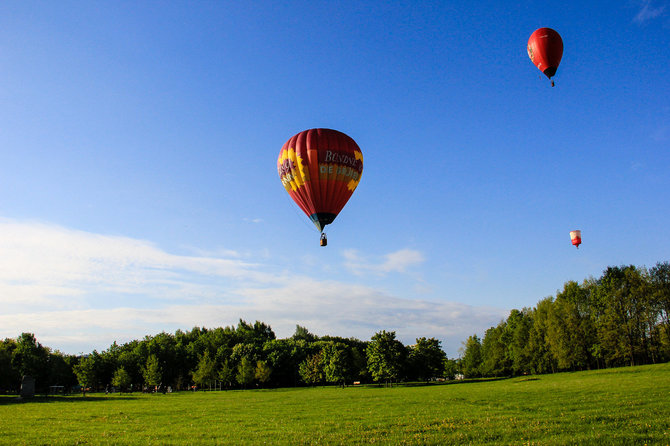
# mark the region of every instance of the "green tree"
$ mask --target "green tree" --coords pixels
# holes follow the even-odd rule
[[[599,318],[598,334],[605,357],[609,364],[614,365],[635,364],[640,351],[642,335],[639,331],[640,310],[638,296],[633,291],[639,279],[639,272],[634,266],[609,267],[606,269],[598,283],[598,297],[604,304],[604,312]]]
[[[114,373],[111,382],[114,387],[118,388],[120,392],[122,392],[130,387],[131,383],[131,378],[127,371],[123,367],[119,367]]]
[[[163,332],[156,335],[145,338],[146,353],[147,357],[155,356],[160,367],[160,376],[158,379],[158,384],[166,385],[176,385],[179,376],[191,370],[194,361],[186,364],[183,358],[185,352],[177,348],[177,342],[175,336],[168,333]]]
[[[426,380],[442,376],[444,368],[444,362],[446,359],[446,355],[442,349],[440,341],[434,338],[428,338],[422,337],[416,339],[416,344],[410,348],[409,359],[416,377],[421,380]]]
[[[255,374],[255,368],[253,362],[247,357],[243,357],[238,365],[238,369],[236,377],[237,382],[245,388],[253,382]]]
[[[547,342],[549,317],[553,303],[553,298],[547,297],[538,302],[532,314],[532,323],[529,334],[528,343],[528,350],[531,373],[540,374],[554,372],[556,368],[555,360],[551,353]]]
[[[231,365],[230,360],[226,359],[221,366],[218,372],[218,378],[221,382],[225,384],[226,387],[231,387],[236,379],[235,374],[236,376],[236,371]]]
[[[263,350],[262,354],[268,364],[272,370],[272,381],[275,386],[296,386],[300,380],[299,369],[299,364],[306,358],[307,354],[306,347],[308,343],[303,340],[296,340],[292,338],[286,339],[277,339],[266,342],[263,346]]]
[[[299,366],[299,374],[305,384],[315,385],[324,382],[323,357],[322,353],[320,350],[318,353],[308,356]]]
[[[563,291],[558,293],[555,300],[548,313],[547,335],[547,342],[559,369],[582,370],[590,367],[593,362],[593,347],[597,339],[592,310],[589,302],[592,286],[587,282],[581,287],[577,282],[572,281],[565,283]]]
[[[65,355],[58,351],[56,351],[49,354],[47,366],[48,370],[47,377],[49,385],[55,385],[69,388],[77,384],[77,379],[72,366],[75,358],[70,355]]]
[[[86,389],[95,387],[96,381],[96,364],[98,357],[97,353],[95,350],[92,354],[81,358],[78,364],[74,365],[74,371],[77,377],[79,384],[82,388],[82,393],[85,397]]]
[[[131,380],[131,386],[130,390],[132,390],[133,383],[138,384],[143,382],[142,371],[143,366],[146,364],[146,358],[142,359],[138,348],[136,348],[140,341],[134,340],[129,343],[124,345],[122,351],[119,352],[116,363],[117,369],[122,366],[130,376]]]
[[[350,348],[351,363],[350,374],[352,381],[359,381],[364,382],[369,380],[369,373],[367,365],[367,358],[366,354],[367,344],[361,341],[355,340],[355,343]]]
[[[17,346],[16,341],[8,338],[3,341],[0,341],[0,392],[13,391],[17,391],[21,382],[19,371],[12,363],[13,354]]]
[[[459,368],[458,361],[451,359],[445,357],[444,361],[443,370],[443,377],[449,380],[453,380],[459,372]]]
[[[515,375],[520,375],[530,372],[530,353],[528,349],[528,342],[532,325],[531,309],[525,308],[520,311],[515,309],[510,312],[510,316],[507,319],[505,329],[505,339],[507,343],[506,354],[511,373]]]
[[[13,351],[12,362],[12,367],[18,371],[20,376],[30,375],[35,379],[36,390],[46,391],[49,385],[48,380],[48,365],[49,349],[42,346],[36,339],[33,333],[22,333],[17,340],[16,347]]]
[[[205,350],[198,363],[196,370],[192,374],[192,378],[195,384],[202,388],[208,385],[211,391],[212,384],[216,379],[217,375],[214,361],[209,356],[209,352]]]
[[[295,331],[291,339],[298,340],[304,340],[308,342],[313,342],[319,339],[317,336],[311,333],[310,333],[308,329],[300,325],[296,325]]]
[[[234,363],[239,364],[243,358],[247,358],[254,364],[257,360],[261,359],[260,353],[262,350],[262,348],[255,344],[249,343],[238,343],[233,346],[231,353],[230,358]]]
[[[501,321],[498,326],[489,328],[481,342],[477,339],[468,339],[465,346],[462,362],[464,375],[468,377],[481,376],[509,376],[512,372],[512,368],[508,353],[510,338],[506,321]]]
[[[476,377],[481,376],[482,357],[481,350],[481,342],[477,336],[478,335],[471,335],[463,344],[463,346],[460,350],[462,355],[460,361],[462,373],[463,373],[465,377]]]
[[[659,361],[670,361],[670,262],[659,262],[649,270],[649,279],[651,287],[651,304],[656,310],[659,318],[653,322],[658,333],[659,355]]]
[[[384,330],[375,334],[372,338],[366,349],[368,369],[375,381],[383,382],[387,385],[401,378],[401,372],[405,367],[407,356],[406,348],[400,341],[396,340],[396,336],[395,332],[388,332]]]
[[[345,344],[334,342],[330,342],[322,349],[322,362],[324,375],[326,382],[341,384],[344,388],[346,379],[349,373],[349,368],[350,360],[347,347]]]
[[[150,355],[147,360],[146,364],[143,370],[143,375],[144,381],[147,386],[153,387],[161,385],[162,381],[162,371],[160,366],[159,361],[156,355]]]
[[[268,364],[264,361],[257,361],[255,370],[254,377],[262,386],[269,381],[272,371]]]
[[[252,325],[240,319],[237,327],[235,331],[235,335],[238,340],[238,343],[250,344],[254,346],[256,350],[260,350],[265,342],[275,339],[276,337],[270,326],[264,323],[257,321]]]

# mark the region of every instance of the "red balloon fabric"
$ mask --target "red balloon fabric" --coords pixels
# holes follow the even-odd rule
[[[581,234],[581,230],[575,230],[570,232],[570,234],[572,245],[576,246],[578,248],[581,243],[582,243]]]
[[[360,182],[363,168],[363,158],[361,150],[353,139],[340,131],[318,128],[303,131],[293,136],[285,143],[280,151],[277,163],[279,177],[290,196],[313,222],[320,232],[326,225],[332,223],[349,199]]]
[[[562,58],[563,50],[563,42],[561,36],[553,29],[544,27],[538,29],[532,33],[528,41],[527,49],[529,57],[539,70],[543,72],[550,80],[555,74]]]

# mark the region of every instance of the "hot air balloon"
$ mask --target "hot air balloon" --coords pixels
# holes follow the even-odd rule
[[[578,250],[580,244],[582,243],[581,236],[581,231],[579,230],[575,230],[570,232],[570,236],[572,244],[577,247]]]
[[[528,40],[527,49],[529,57],[539,70],[543,72],[551,81],[552,88],[554,85],[554,81],[550,79],[555,75],[561,60],[563,52],[563,42],[560,36],[554,29],[546,28],[540,28],[533,32]]]
[[[294,201],[312,221],[321,233],[320,246],[326,246],[327,240],[324,230],[325,225],[331,224],[345,205],[360,182],[363,166],[362,152],[354,140],[346,134],[335,130],[318,128],[303,131],[293,136],[281,148],[277,163],[279,177],[286,190]]]

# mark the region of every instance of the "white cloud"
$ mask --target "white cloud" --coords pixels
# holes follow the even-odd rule
[[[370,260],[356,250],[346,250],[343,254],[345,258],[345,266],[350,270],[356,274],[372,273],[382,275],[395,272],[403,273],[413,266],[423,263],[425,259],[422,253],[416,250],[408,249],[402,249],[385,255],[379,259],[375,260]]]
[[[411,345],[418,336],[434,337],[443,341],[443,348],[453,357],[463,341],[470,335],[483,332],[507,316],[507,311],[495,308],[476,307],[459,303],[404,299],[386,295],[368,287],[313,280],[308,278],[296,278],[294,283],[282,287],[268,288],[249,288],[236,291],[245,298],[236,303],[184,304],[172,304],[155,308],[122,307],[118,308],[47,311],[0,315],[0,336],[12,338],[25,331],[33,332],[42,344],[71,353],[104,350],[115,341],[121,343],[163,331],[173,332],[179,329],[188,330],[195,326],[213,327],[235,325],[240,318],[249,321],[260,320],[271,325],[278,337],[288,337],[292,335],[297,324],[307,327],[310,331],[319,335],[333,335],[368,340],[375,333],[381,330],[395,331],[399,340]]]
[[[666,5],[662,5],[656,6],[652,5],[652,0],[644,0],[640,3],[641,7],[634,19],[635,22],[639,23],[643,23],[663,15],[666,9]]]
[[[452,302],[407,299],[389,294],[367,286],[293,275],[284,271],[279,275],[265,271],[282,268],[221,257],[170,254],[147,241],[118,236],[99,235],[45,224],[0,219],[0,337],[16,337],[22,332],[33,332],[43,345],[71,353],[107,349],[115,340],[120,343],[165,331],[188,330],[195,326],[215,327],[236,324],[240,318],[249,321],[260,320],[271,325],[279,337],[291,336],[297,323],[320,335],[352,336],[365,340],[381,329],[395,331],[403,342],[412,344],[417,336],[440,338],[446,351],[453,356],[468,335],[480,333],[506,316],[506,310],[471,306]],[[345,253],[349,267],[381,274],[404,271],[423,262],[423,256],[417,251],[406,249],[387,254],[375,262],[368,261],[355,251]]]
[[[67,308],[79,302],[78,298],[98,294],[141,294],[154,299],[174,299],[192,295],[201,296],[216,293],[210,281],[219,281],[223,278],[236,279],[248,279],[261,282],[276,280],[272,275],[257,272],[258,265],[239,260],[214,257],[181,256],[167,253],[147,241],[125,237],[94,234],[40,223],[15,221],[0,219],[0,306],[38,304],[48,307]],[[200,276],[200,281],[193,281],[194,275]],[[67,295],[75,300],[61,299]]]

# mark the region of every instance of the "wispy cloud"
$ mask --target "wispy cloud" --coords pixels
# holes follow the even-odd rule
[[[666,10],[666,4],[657,5],[656,6],[652,0],[644,0],[639,3],[640,5],[640,9],[636,15],[634,19],[635,22],[640,24],[656,18],[664,14]]]
[[[167,253],[147,241],[118,236],[93,234],[40,223],[15,221],[2,219],[0,223],[0,306],[11,307],[33,304],[42,305],[46,308],[71,308],[81,304],[81,299],[95,295],[123,294],[142,295],[147,298],[165,300],[207,296],[216,294],[215,286],[220,279],[248,279],[261,282],[266,282],[279,279],[269,274],[259,273],[257,265],[234,258],[186,256]]]
[[[504,309],[476,307],[453,302],[410,299],[388,294],[373,287],[288,274],[280,267],[274,267],[266,257],[264,263],[243,261],[236,253],[223,250],[230,258],[202,254],[185,256],[168,253],[150,242],[126,237],[95,234],[47,224],[0,219],[0,337],[14,337],[24,331],[33,332],[42,344],[71,353],[105,349],[114,341],[123,342],[164,331],[171,332],[196,326],[214,327],[235,324],[240,318],[251,321],[261,320],[271,325],[279,337],[289,337],[299,323],[319,335],[354,336],[365,340],[381,329],[396,331],[400,339],[408,343],[420,336],[436,337],[444,341],[444,350],[456,352],[462,340],[499,322],[506,314]],[[405,271],[425,261],[419,251],[403,249],[369,261],[353,250],[344,255],[350,268],[383,274]]]
[[[345,262],[345,266],[355,274],[361,274],[372,273],[382,275],[395,272],[401,273],[405,272],[413,266],[418,265],[424,262],[424,256],[420,251],[409,249],[402,249],[400,250],[386,254],[376,259],[372,259],[363,255],[356,250],[348,250],[344,252]]]
[[[192,303],[174,304],[152,308],[123,307],[103,309],[97,308],[53,311],[35,311],[10,315],[0,315],[0,337],[14,337],[24,331],[32,331],[43,344],[69,352],[89,351],[106,349],[114,341],[121,343],[164,331],[171,332],[196,326],[215,327],[236,324],[239,318],[250,321],[260,320],[270,324],[279,337],[291,337],[297,323],[320,335],[336,335],[366,340],[379,330],[393,330],[405,344],[410,344],[419,336],[435,337],[443,341],[443,348],[453,357],[462,343],[470,334],[481,333],[507,316],[507,311],[499,308],[477,307],[455,302],[439,302],[398,298],[364,287],[331,282],[323,282],[304,278],[284,287],[237,290],[246,298],[234,303],[216,303],[204,304]]]

